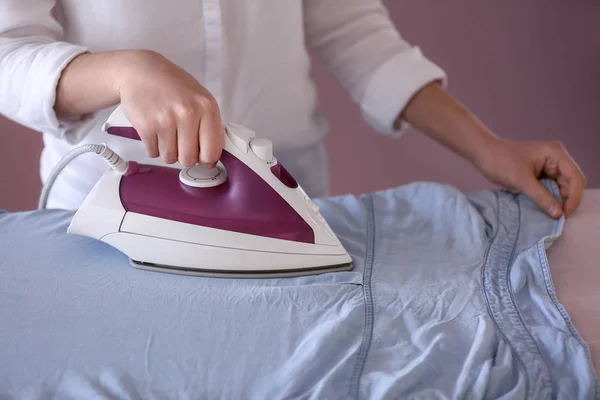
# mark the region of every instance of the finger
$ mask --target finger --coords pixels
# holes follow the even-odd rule
[[[199,160],[199,139],[198,135],[199,125],[199,119],[191,116],[181,121],[177,131],[178,159],[181,164],[187,167],[197,164]]]
[[[146,124],[142,124],[136,123],[135,128],[141,140],[147,154],[151,158],[155,158],[159,156],[158,139],[156,133],[151,125]]]
[[[220,158],[221,156],[224,140],[223,133],[223,129],[220,114],[217,108],[205,110],[201,118],[199,130],[200,158],[200,162],[208,165],[214,167]]]
[[[556,179],[557,185],[558,183],[560,195],[563,200],[563,204],[565,199],[569,198],[568,197],[568,189],[569,185],[568,182],[565,177],[559,175]]]
[[[571,215],[579,206],[582,200],[585,186],[585,177],[579,168],[569,156],[564,156],[559,162],[559,178],[557,182],[563,194],[564,202],[564,211],[566,216]]]
[[[580,168],[570,156],[564,147],[561,143],[556,142],[549,144],[546,148],[546,159],[544,165],[544,173],[550,177],[555,179],[559,187],[561,196],[563,200],[563,208],[565,216],[569,216],[580,204],[583,196],[586,180]]]
[[[542,210],[548,215],[553,218],[559,218],[562,214],[562,209],[558,200],[532,175],[531,178],[524,179],[523,186],[519,190],[526,195]]]
[[[174,164],[177,160],[177,134],[175,130],[166,130],[168,131],[163,131],[158,134],[158,144],[160,156],[163,161],[168,164]]]
[[[556,180],[560,174],[558,162],[558,157],[557,159],[556,153],[551,156],[546,156],[544,161],[543,168],[543,174],[549,178]]]
[[[158,139],[157,135],[153,133],[154,134],[146,134],[143,136],[139,135],[142,139],[143,144],[148,157],[153,158],[157,158],[159,155]]]

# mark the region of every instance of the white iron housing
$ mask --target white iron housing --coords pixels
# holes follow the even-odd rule
[[[136,268],[155,269],[182,274],[225,276],[259,276],[300,275],[352,269],[351,258],[320,213],[318,207],[306,194],[300,186],[292,189],[284,185],[269,171],[276,159],[269,160],[270,142],[255,138],[254,132],[235,124],[227,124],[224,148],[253,170],[286,200],[311,227],[315,234],[315,244],[297,242],[216,229],[128,212],[123,207],[119,195],[120,173],[109,169],[97,183],[74,216],[68,229],[69,233],[87,236],[100,240],[116,248],[127,255]],[[118,106],[105,125],[105,129],[111,126],[131,126]]]

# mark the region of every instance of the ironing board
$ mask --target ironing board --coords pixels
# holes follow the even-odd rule
[[[547,251],[551,272],[558,298],[568,311],[575,325],[590,347],[595,368],[600,372],[600,262],[598,258],[598,249],[600,245],[600,189],[587,189],[580,207],[566,222],[562,237],[551,247]]]

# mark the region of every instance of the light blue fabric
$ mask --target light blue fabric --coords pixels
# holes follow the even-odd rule
[[[524,197],[505,192],[486,191],[465,194],[445,185],[420,183],[358,197],[348,196],[319,201],[322,212],[354,258],[354,271],[298,278],[241,280],[189,277],[131,269],[125,256],[105,244],[65,234],[71,213],[54,211],[0,214],[0,399],[165,399],[549,399],[600,399],[596,374],[590,361],[588,349],[555,297],[544,249],[560,235],[564,221],[552,221]],[[557,195],[555,183],[543,182]]]

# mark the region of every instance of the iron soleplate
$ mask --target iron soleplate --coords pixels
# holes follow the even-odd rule
[[[351,263],[327,266],[298,269],[281,270],[255,271],[239,271],[229,270],[231,271],[201,269],[172,266],[155,264],[133,260],[129,258],[130,265],[136,269],[182,275],[205,277],[230,278],[247,278],[251,279],[264,278],[271,278],[294,277],[313,275],[334,272],[349,271],[353,269],[353,264]]]

